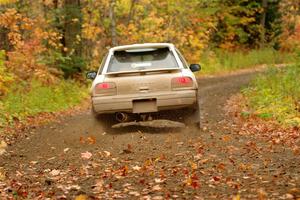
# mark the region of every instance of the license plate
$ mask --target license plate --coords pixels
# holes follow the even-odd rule
[[[156,100],[135,100],[137,101],[133,101],[133,113],[144,113],[155,112],[159,111],[157,109],[157,104]]]

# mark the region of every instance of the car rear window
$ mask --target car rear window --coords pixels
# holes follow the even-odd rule
[[[178,65],[174,56],[172,52],[167,48],[153,49],[148,48],[150,49],[146,49],[118,51],[114,52],[114,54],[111,58],[108,68],[107,72],[115,72],[130,71],[153,70],[163,68],[178,68]]]

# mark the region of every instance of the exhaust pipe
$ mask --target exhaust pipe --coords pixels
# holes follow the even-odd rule
[[[128,121],[128,117],[129,119],[128,114],[120,112],[119,112],[115,114],[115,117],[118,122],[122,123]]]

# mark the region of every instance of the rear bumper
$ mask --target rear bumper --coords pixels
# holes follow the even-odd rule
[[[93,108],[96,113],[102,114],[107,113],[124,112],[133,113],[134,101],[152,99],[156,99],[156,103],[157,111],[170,110],[183,108],[187,107],[191,107],[197,103],[197,90],[184,90],[180,91],[162,92],[157,93],[145,94],[123,95],[114,96],[96,97],[92,97],[92,102]]]

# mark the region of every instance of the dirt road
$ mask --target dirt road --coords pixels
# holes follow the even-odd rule
[[[82,199],[226,199],[247,199],[291,199],[300,197],[300,158],[283,145],[273,145],[258,136],[243,136],[234,131],[235,126],[224,114],[223,108],[228,98],[249,83],[254,74],[234,75],[225,77],[205,78],[199,80],[202,112],[202,131],[187,128],[179,130],[135,129],[124,129],[106,132],[93,119],[88,110],[80,115],[64,119],[61,123],[56,123],[33,130],[27,139],[23,139],[7,149],[8,153],[0,158],[0,174],[2,173],[2,181],[0,176],[0,199],[6,199],[10,197],[17,197],[27,199]]]

